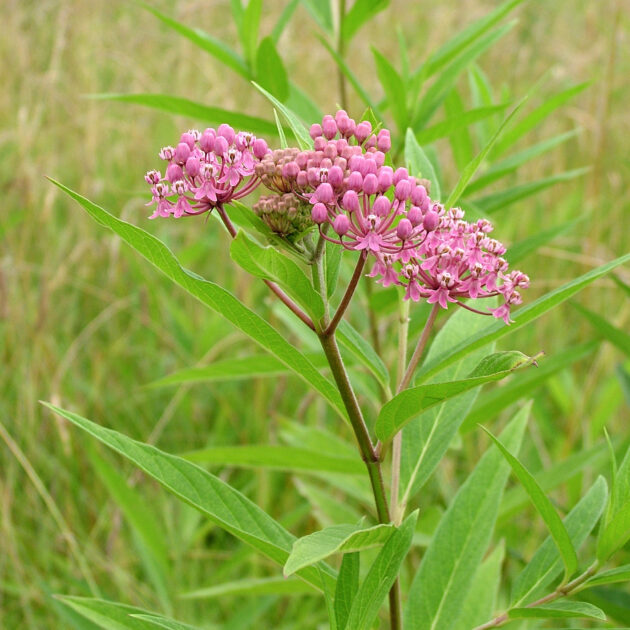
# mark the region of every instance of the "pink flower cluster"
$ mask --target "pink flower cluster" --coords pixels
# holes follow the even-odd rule
[[[145,176],[146,182],[151,186],[152,198],[148,205],[156,204],[155,212],[148,218],[173,216],[177,218],[188,215],[198,215],[210,211],[214,208],[249,195],[261,181],[254,174],[256,163],[269,152],[265,141],[248,132],[235,132],[231,126],[222,123],[216,131],[210,127],[202,133],[194,129],[182,134],[176,148],[168,146],[161,149],[159,156],[168,163],[164,178],[158,170],[149,171]]]
[[[228,125],[182,134],[177,148],[165,147],[159,155],[168,162],[164,179],[158,171],[147,172],[146,181],[152,186],[153,200],[149,203],[157,206],[151,217],[201,214],[250,194],[261,182],[275,194],[262,197],[254,209],[275,231],[287,238],[307,232],[311,221],[317,226],[322,238],[375,260],[369,275],[376,278],[384,286],[397,285],[405,287],[405,298],[415,301],[422,299],[445,308],[451,303],[510,322],[510,307],[522,302],[519,290],[529,287],[529,278],[519,271],[509,271],[503,244],[488,236],[493,228],[489,221],[466,222],[461,208],[446,209],[430,197],[424,185],[404,168],[393,168],[387,155],[391,148],[390,132],[386,129],[374,130],[368,121],[354,122],[343,109],[311,126],[312,149],[302,151],[293,147],[269,151],[266,143],[249,133],[237,133]],[[475,309],[461,300],[494,296],[502,298],[501,305],[486,312]],[[177,195],[176,202],[168,198]]]

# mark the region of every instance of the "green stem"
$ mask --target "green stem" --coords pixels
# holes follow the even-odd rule
[[[345,50],[345,42],[343,36],[343,25],[346,12],[346,0],[339,0],[338,20],[337,29],[337,52],[341,60],[344,60]],[[339,63],[337,66],[340,103],[342,109],[347,109],[347,92],[345,76]]]
[[[360,255],[352,277],[344,295],[330,324],[326,330],[326,334],[331,334],[335,331],[341,320],[351,300],[360,279],[367,257],[367,253],[364,249]]]

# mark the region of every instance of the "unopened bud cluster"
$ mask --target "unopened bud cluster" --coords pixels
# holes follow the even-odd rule
[[[385,286],[398,285],[405,287],[405,299],[435,303],[446,309],[451,302],[470,308],[462,299],[500,296],[502,304],[488,313],[509,323],[510,307],[521,302],[520,290],[529,287],[529,277],[518,271],[509,271],[504,255],[506,247],[488,235],[494,229],[489,221],[466,222],[461,208],[447,208],[431,198],[423,180],[411,176],[405,168],[393,168],[387,154],[391,148],[390,132],[385,129],[374,131],[369,121],[354,122],[343,109],[311,126],[312,149],[285,148],[269,151],[266,144],[250,134],[236,133],[226,124],[217,129],[183,134],[176,149],[168,147],[162,150],[161,157],[169,162],[164,179],[156,170],[147,174],[157,208],[153,216],[198,214],[250,194],[260,182],[274,194],[263,196],[252,208],[273,231],[289,238],[302,235],[314,224],[323,238],[349,250],[360,251],[372,258],[373,264],[369,274]],[[166,200],[170,193],[178,196],[176,203]]]

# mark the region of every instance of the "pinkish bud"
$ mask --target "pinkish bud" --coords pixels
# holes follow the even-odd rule
[[[363,190],[366,194],[370,195],[375,194],[378,190],[378,180],[375,174],[369,173],[364,177],[363,184]]]
[[[301,169],[305,169],[310,156],[309,152],[301,152],[296,155],[295,161],[299,167]]]
[[[194,147],[195,143],[195,139],[194,135],[190,132],[186,132],[181,135],[180,139],[180,143],[184,143],[188,145],[188,147],[192,150]]]
[[[419,225],[423,222],[423,214],[421,210],[418,206],[412,205],[407,212],[407,217],[413,226],[415,227]]]
[[[329,115],[324,115],[322,122],[322,128],[323,134],[329,141],[336,136],[338,129],[334,118]]]
[[[335,197],[332,187],[329,183],[325,182],[320,184],[317,188],[315,193],[317,201],[325,203],[331,203],[334,201]]]
[[[401,179],[396,183],[395,192],[395,197],[400,201],[404,201],[408,199],[411,193],[411,185],[409,181],[405,179]]]
[[[234,129],[229,125],[224,123],[219,126],[217,130],[217,136],[220,136],[226,139],[228,145],[233,143],[236,135]]]
[[[322,135],[322,126],[317,123],[313,123],[310,128],[310,132],[309,132],[312,139],[314,140]]]
[[[206,129],[201,136],[199,143],[202,150],[206,153],[212,152],[214,148],[214,143],[216,135],[213,129]]]
[[[357,212],[359,209],[359,199],[356,191],[352,190],[348,190],[344,195],[342,201],[342,206],[349,212]]]
[[[229,146],[228,142],[224,136],[217,136],[215,140],[214,145],[213,151],[218,155],[223,156],[227,151]]]
[[[391,208],[391,203],[387,197],[383,196],[378,196],[372,205],[372,209],[375,214],[380,217],[385,217],[389,212]]]
[[[200,162],[199,158],[193,155],[194,156],[189,157],[186,163],[185,167],[188,175],[193,178],[199,174],[200,170]]]
[[[375,150],[376,144],[376,137],[372,134],[365,142],[363,146],[367,151],[371,151]]]
[[[328,212],[326,206],[322,203],[317,203],[313,205],[311,212],[311,217],[314,222],[318,224],[325,223],[328,219]]]
[[[378,171],[378,167],[376,161],[370,157],[366,157],[363,161],[361,171],[364,176],[371,173],[376,175]]]
[[[289,162],[282,167],[282,177],[286,179],[292,180],[296,178],[300,170],[296,162]]]
[[[178,144],[175,153],[174,157],[175,161],[181,164],[185,163],[189,156],[190,158],[191,150],[187,143],[182,142]]]
[[[382,167],[379,171],[378,176],[379,188],[380,192],[384,192],[392,186],[393,182],[393,169],[390,167]]]
[[[378,150],[384,152],[382,153],[387,153],[391,148],[391,141],[390,132],[386,129],[381,129],[378,134],[377,139],[377,146]]]
[[[328,175],[328,182],[335,188],[339,188],[343,183],[344,173],[342,169],[338,166],[333,166],[329,168]]]
[[[183,173],[182,169],[180,165],[175,163],[171,163],[167,168],[166,173],[166,179],[172,183],[178,180],[183,179]]]
[[[355,171],[350,174],[348,178],[347,183],[348,188],[357,192],[361,190],[363,186],[363,178],[360,172]]]
[[[372,130],[371,124],[367,121],[361,121],[356,127],[354,133],[356,139],[359,144],[362,144],[367,138],[370,134]]]
[[[336,233],[340,236],[342,236],[347,233],[350,228],[350,221],[346,215],[340,213],[335,219],[333,223],[333,228]]]
[[[339,109],[335,114],[334,118],[337,125],[339,125],[340,119],[347,118],[348,118],[348,115],[346,111],[342,109]]]
[[[403,241],[407,240],[411,235],[413,231],[413,226],[411,222],[406,218],[402,218],[398,224],[396,232],[399,239]]]
[[[400,167],[394,172],[394,184],[396,184],[403,179],[406,180],[410,177],[406,168]]]
[[[262,159],[269,151],[267,143],[264,139],[259,138],[254,141],[252,148],[255,158]]]
[[[323,152],[324,149],[327,145],[327,141],[325,137],[323,136],[319,136],[321,137],[317,137],[314,141],[314,147],[315,151],[318,151]]]
[[[338,153],[336,145],[337,144],[333,142],[329,142],[324,148],[324,154],[327,158],[332,160],[333,159],[337,157]]]
[[[425,186],[419,185],[413,188],[411,192],[411,199],[413,203],[418,206],[422,206],[423,202],[428,197],[427,192]]]
[[[307,173],[307,179],[310,186],[316,187],[320,182],[320,175],[319,168],[309,167]]]
[[[433,210],[429,210],[425,214],[423,222],[423,226],[426,231],[429,232],[436,230],[440,222],[440,218],[438,214]]]
[[[383,166],[385,161],[385,155],[383,152],[379,151],[375,151],[373,154],[372,158],[379,168]]]
[[[298,174],[296,180],[296,185],[301,189],[305,189],[308,185],[308,179],[306,171],[301,170]]]

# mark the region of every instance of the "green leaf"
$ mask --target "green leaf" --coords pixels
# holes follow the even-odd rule
[[[511,600],[511,606],[521,606],[530,602],[537,598],[544,590],[562,571],[562,560],[551,537],[548,537],[539,548],[530,561],[516,579],[513,586]],[[564,523],[567,532],[575,549],[579,549],[598,522],[606,503],[608,493],[606,481],[603,477],[599,477],[586,494],[564,519]]]
[[[562,558],[565,569],[565,581],[576,571],[578,563],[576,552],[571,539],[564,524],[550,501],[531,474],[521,463],[491,432],[483,428],[500,450],[510,465],[512,470],[527,492],[534,506],[546,524]]]
[[[186,460],[164,452],[154,447],[134,440],[122,434],[98,425],[76,414],[47,403],[42,404],[71,422],[126,458],[176,496],[205,515],[214,523],[279,564],[284,565],[295,538],[270,516],[239,492],[218,478],[196,465]],[[321,580],[317,569],[311,567],[300,571],[300,576],[320,590]],[[332,587],[335,580],[334,572],[326,566],[326,578]]]
[[[625,545],[630,539],[630,499],[614,514],[604,529],[599,538],[597,546],[597,557],[601,564],[608,560],[613,553]]]
[[[560,134],[536,144],[493,164],[489,169],[467,186],[464,195],[469,196],[501,178],[516,171],[522,165],[534,158],[550,150],[574,137],[581,132],[579,128],[574,130]]]
[[[369,369],[372,374],[386,391],[389,386],[389,374],[385,365],[374,349],[366,339],[346,320],[342,320],[337,330],[337,337],[340,343],[347,349],[365,366]]]
[[[608,322],[605,318],[576,302],[571,302],[571,305],[583,316],[589,321],[597,332],[630,358],[630,335],[621,329]]]
[[[256,79],[262,86],[281,101],[285,101],[289,95],[289,86],[287,74],[282,61],[278,53],[271,37],[265,37],[260,44],[256,56]]]
[[[357,475],[365,474],[365,467],[358,457],[351,458],[344,455],[334,456],[303,448],[287,446],[269,445],[248,445],[238,446],[213,446],[185,453],[181,456],[190,461],[204,465],[264,468],[296,472],[310,472],[318,474],[324,472]]]
[[[201,29],[191,28],[186,26],[162,13],[153,7],[143,2],[139,2],[144,8],[155,16],[170,28],[191,41],[197,46],[203,50],[209,53],[222,63],[232,69],[244,78],[250,78],[249,71],[247,65],[240,55],[235,51],[226,43],[210,35]]]
[[[322,29],[327,33],[332,34],[333,28],[333,22],[332,9],[330,0],[302,0],[302,4],[306,7],[309,12]]]
[[[377,14],[385,9],[389,4],[389,0],[355,0],[351,8],[342,20],[341,37],[346,43],[350,41],[363,24],[371,19]]]
[[[56,598],[73,609],[87,619],[95,623],[106,630],[154,630],[156,624],[143,619],[136,618],[131,615],[141,615],[146,614],[155,619],[160,619],[173,625],[167,626],[175,630],[194,630],[192,626],[186,625],[146,611],[136,607],[112,602],[100,599],[71,596],[63,596],[57,595]]]
[[[524,373],[517,379],[509,382],[500,387],[495,388],[480,395],[473,409],[466,418],[461,426],[460,431],[464,433],[474,429],[478,423],[484,422],[497,416],[499,412],[513,404],[518,400],[529,394],[545,383],[550,376],[563,370],[592,353],[600,344],[596,341],[591,341],[572,347],[547,359],[535,370],[530,370]]]
[[[446,208],[450,208],[454,206],[460,197],[470,181],[492,148],[515,116],[529,97],[527,94],[514,108],[499,126],[488,142],[478,154],[464,169],[455,187],[444,204]]]
[[[282,576],[275,576],[268,578],[249,578],[198,589],[179,594],[179,599],[204,599],[223,598],[233,596],[249,596],[256,597],[269,594],[276,595],[311,594],[316,593],[312,586],[301,580],[293,578],[289,579]]]
[[[497,595],[499,590],[501,578],[501,568],[505,554],[505,546],[502,541],[476,570],[471,586],[463,603],[455,624],[451,630],[467,630],[482,624],[491,617],[496,608]]]
[[[397,577],[401,565],[411,545],[414,530],[418,515],[417,509],[405,519],[401,526],[392,533],[368,571],[354,599],[346,625],[347,630],[369,630],[374,622],[383,601]]]
[[[361,525],[340,524],[331,526],[296,540],[293,545],[291,553],[285,564],[283,572],[285,576],[289,576],[301,569],[316,563],[336,553],[350,553],[357,552],[384,544],[389,538],[394,528],[393,524],[379,524],[368,528]]]
[[[274,108],[273,112],[278,134],[280,144],[280,148],[284,149],[288,148],[288,144],[284,130],[280,122],[278,114],[276,109]]]
[[[167,630],[196,630],[192,626],[185,624],[153,614],[130,614],[132,618],[146,622],[154,628],[163,628]]]
[[[621,582],[630,581],[630,564],[629,564],[599,573],[588,580],[587,581],[582,588],[588,588],[601,585]]]
[[[271,37],[276,44],[277,44],[281,37],[283,32],[290,20],[301,0],[290,0],[285,6],[272,31]]]
[[[442,459],[467,413],[479,393],[478,389],[472,390],[431,409],[424,415],[413,419],[403,430],[401,464],[401,486],[404,490],[401,502],[403,506],[421,489]],[[439,330],[426,355],[427,362],[484,327],[485,323],[483,318],[472,312],[465,309],[458,309]],[[447,368],[440,376],[442,381],[454,381],[462,378],[473,370],[485,356],[485,349],[480,349],[468,355],[461,361]],[[491,345],[490,352],[495,349]]]
[[[591,604],[585,602],[569,601],[558,601],[530,608],[515,608],[509,611],[508,615],[510,619],[529,618],[588,618],[606,621],[606,616],[602,610]]]
[[[259,316],[239,302],[232,294],[215,284],[183,268],[169,249],[155,237],[141,229],[117,218],[72,190],[55,181],[51,181],[82,205],[85,210],[99,223],[115,232],[128,244],[172,280],[207,306],[216,311],[277,358],[309,385],[316,389],[345,419],[346,415],[338,392],[332,383],[321,375],[308,359],[286,341],[283,336]]]
[[[293,112],[276,98],[256,82],[251,82],[273,105],[283,116],[286,120],[294,134],[299,146],[303,151],[312,148],[312,140],[307,129],[299,119],[294,112]]]
[[[353,601],[359,588],[360,557],[359,553],[344,554],[339,572],[334,599],[334,607],[337,626],[338,630],[345,630]]]
[[[505,484],[509,475],[509,467],[497,449],[491,447],[483,456],[470,475],[458,491],[441,520],[410,587],[404,617],[405,630],[448,630],[457,622],[455,611],[459,611],[466,597],[491,538]],[[520,410],[502,433],[502,438],[515,451],[519,449],[525,429],[530,409],[529,405]]]
[[[501,140],[496,144],[493,154],[497,156],[503,153],[519,139],[533,129],[537,128],[546,117],[552,112],[588,87],[592,83],[589,81],[571,87],[547,99],[537,108],[521,120],[510,132],[505,134]]]
[[[385,93],[386,99],[396,125],[401,133],[406,129],[408,116],[406,89],[402,79],[396,70],[388,60],[376,49],[372,47],[372,52],[376,63],[377,75]]]
[[[477,122],[504,111],[508,105],[507,103],[498,105],[483,107],[461,112],[460,114],[450,116],[443,121],[432,126],[419,130],[415,135],[417,142],[421,144],[428,144],[438,139],[446,137]]]
[[[473,199],[472,201],[483,213],[492,213],[502,209],[516,202],[533,195],[559,183],[564,182],[571,181],[585,174],[590,171],[590,167],[585,167],[568,171],[530,182],[514,186],[508,189],[499,191],[480,198]]]
[[[474,156],[474,152],[471,135],[468,126],[460,126],[449,133],[449,141],[457,169],[461,169],[472,160]],[[448,94],[444,102],[445,115],[450,119],[463,118],[465,113],[463,101],[457,89],[453,88]]]
[[[260,118],[194,102],[187,99],[163,94],[131,94],[106,93],[89,95],[91,99],[102,100],[109,100],[140,105],[178,115],[184,116],[210,124],[229,123],[238,129],[250,131],[257,134],[277,136],[277,130],[274,123]]]
[[[257,45],[262,7],[262,0],[249,0],[242,14],[242,22],[239,33],[245,56],[251,69],[255,66]]]
[[[275,249],[268,247],[264,248],[259,246],[246,236],[242,231],[232,241],[230,249],[230,255],[233,260],[246,271],[254,276],[275,282],[283,288],[289,296],[299,303],[315,321],[324,315],[324,306],[321,296],[316,292],[308,278],[296,263],[279,252]]]
[[[288,372],[287,366],[273,356],[265,355],[255,355],[244,357],[214,361],[211,365],[181,369],[149,384],[150,387],[164,387],[184,384],[204,382],[226,382],[265,377],[277,376]],[[310,354],[309,358],[313,364],[320,368],[326,367],[327,363],[318,354]]]
[[[405,390],[401,392],[382,407],[376,423],[376,433],[378,438],[383,441],[388,441],[413,418],[428,409],[458,395],[489,382],[501,380],[516,370],[531,365],[536,360],[516,351],[509,351],[495,353],[484,358],[467,378],[461,380],[427,384]]]
[[[405,137],[405,161],[410,171],[413,176],[420,176],[431,181],[430,194],[433,199],[439,200],[441,196],[440,184],[433,165],[421,147],[412,129],[408,128]]]
[[[139,553],[147,572],[165,609],[170,612],[170,604],[168,592],[168,576],[170,568],[170,564],[167,552],[169,546],[159,519],[151,506],[145,502],[142,496],[132,487],[128,483],[108,461],[98,455],[96,451],[91,451],[90,456],[90,461],[103,483],[129,523],[138,542]]]
[[[516,311],[512,317],[514,321],[510,326],[505,326],[502,322],[496,321],[450,350],[427,364],[420,370],[421,381],[425,381],[436,373],[478,348],[482,347],[507,335],[536,319],[579,292],[581,290],[617,267],[630,261],[630,254],[625,255],[588,272]]]

